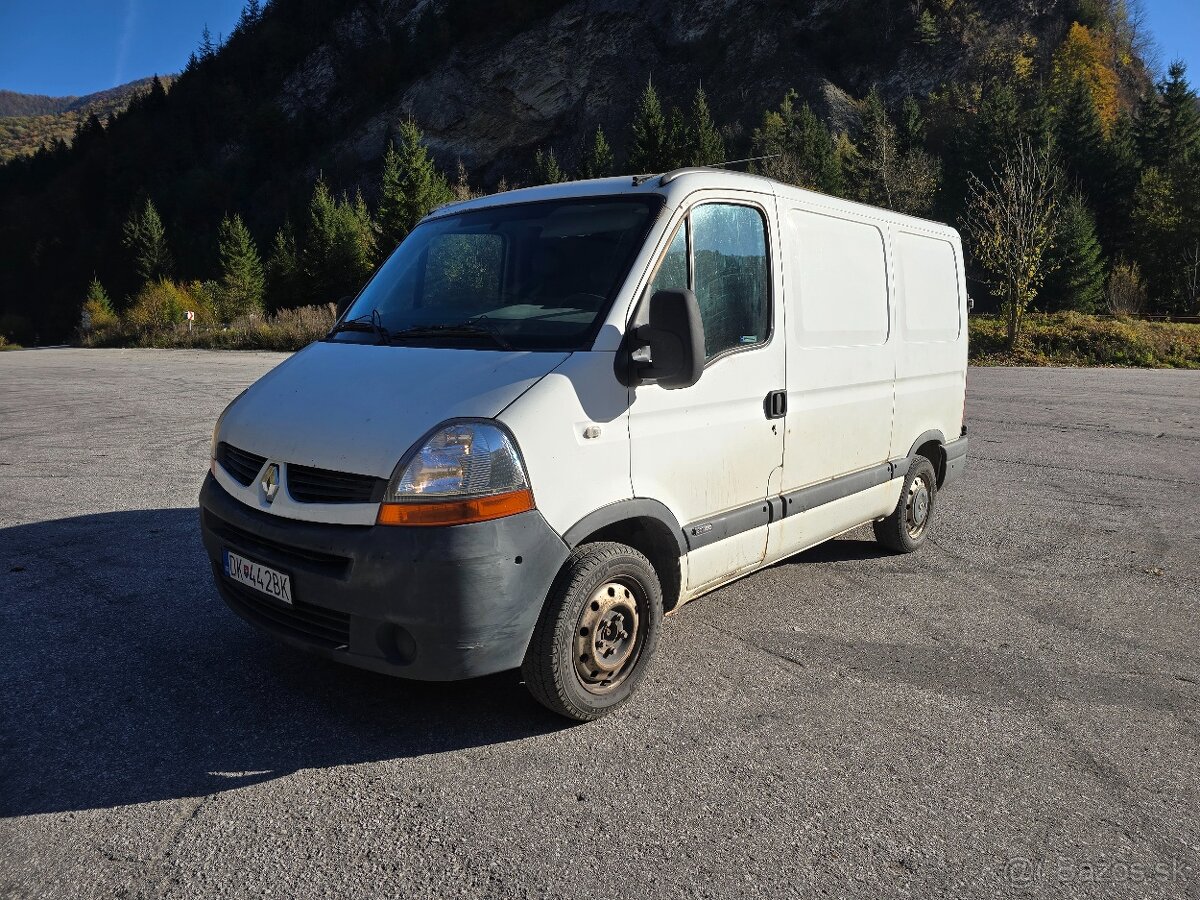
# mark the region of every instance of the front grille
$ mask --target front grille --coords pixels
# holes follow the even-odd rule
[[[287,486],[289,493],[295,501],[307,503],[361,503],[378,502],[382,499],[387,483],[383,478],[338,472],[292,464],[287,465]]]
[[[349,558],[282,543],[242,529],[204,509],[203,513],[205,526],[237,550],[244,550],[252,557],[257,554],[286,568],[294,568],[328,577],[344,579],[348,576],[351,563]],[[349,530],[367,526],[338,526]]]
[[[226,471],[237,481],[244,486],[248,486],[255,478],[266,461],[266,457],[259,456],[240,449],[225,442],[220,442],[217,449],[217,460]]]
[[[272,628],[293,634],[311,642],[330,649],[346,649],[350,639],[350,615],[337,611],[298,602],[288,605],[270,599],[243,585],[224,578],[223,582],[232,603],[246,616],[268,628]]]

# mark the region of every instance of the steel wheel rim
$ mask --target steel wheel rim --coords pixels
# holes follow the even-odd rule
[[[635,667],[640,655],[646,606],[640,590],[634,582],[615,579],[603,584],[594,591],[585,604],[575,628],[573,651],[575,671],[583,687],[593,694],[607,694],[619,687]]]
[[[908,488],[905,506],[905,522],[908,533],[912,538],[917,538],[922,534],[928,524],[932,503],[932,493],[925,475],[921,474],[912,480]]]

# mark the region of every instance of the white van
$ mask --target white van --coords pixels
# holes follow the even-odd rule
[[[643,677],[659,637],[663,614],[731,581],[870,521],[883,545],[904,553],[922,546],[939,493],[965,469],[966,294],[960,237],[948,227],[796,189],[764,178],[710,169],[686,169],[662,175],[605,179],[518,190],[440,208],[418,226],[366,285],[329,335],[281,363],[228,406],[214,427],[211,466],[200,496],[203,536],[221,595],[239,615],[288,642],[344,662],[413,679],[454,680],[519,668],[535,698],[577,721],[596,718],[625,701]]]

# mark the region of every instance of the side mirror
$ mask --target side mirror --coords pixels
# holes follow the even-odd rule
[[[338,319],[340,319],[353,301],[355,295],[345,295],[336,301],[336,314]]]
[[[704,330],[696,297],[691,290],[659,290],[650,298],[648,324],[639,327],[633,332],[631,367],[635,383],[651,380],[668,389],[689,387],[697,383],[702,373],[705,360]],[[649,352],[649,360],[644,358],[643,348]]]

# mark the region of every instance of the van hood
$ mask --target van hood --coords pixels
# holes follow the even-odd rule
[[[463,417],[492,418],[567,358],[568,353],[495,351],[317,342],[290,357],[250,387],[229,409],[221,423],[218,439],[273,460],[338,471],[389,478],[400,458],[414,443],[444,420]]]

